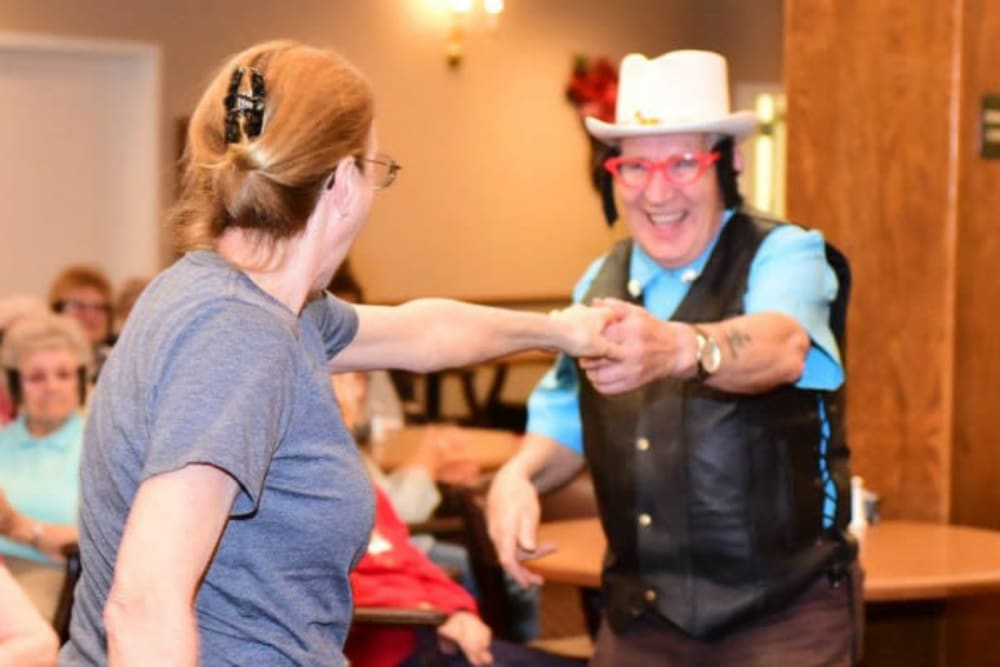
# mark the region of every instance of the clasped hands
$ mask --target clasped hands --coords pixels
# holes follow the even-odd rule
[[[567,347],[566,352],[580,358],[580,364],[593,386],[603,394],[618,394],[632,390],[664,376],[687,377],[693,373],[696,347],[694,330],[690,327],[659,320],[642,307],[615,298],[597,298],[589,306],[577,305],[552,313],[553,317],[565,318],[576,327],[577,344]]]

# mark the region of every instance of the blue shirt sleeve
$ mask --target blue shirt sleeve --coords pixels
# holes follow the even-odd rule
[[[579,411],[578,378],[574,361],[568,356],[560,355],[554,365],[543,377],[530,396],[527,404],[528,416],[526,431],[551,438],[578,454],[583,454],[582,437],[582,427]],[[573,302],[579,304],[588,291],[604,259],[603,255],[593,262],[573,290]]]
[[[835,273],[826,260],[824,239],[819,231],[808,231],[794,225],[783,225],[769,234],[762,243],[751,266],[744,303],[746,313],[770,311],[783,313],[797,320],[806,330],[812,342],[806,359],[804,371],[796,386],[803,389],[834,390],[842,385],[844,377],[838,345],[829,326],[830,307],[837,294],[838,282]]]
[[[761,245],[751,266],[744,306],[747,313],[768,311],[786,314],[801,322],[813,342],[807,355],[804,372],[796,386],[806,389],[834,390],[840,386],[844,379],[838,346],[828,323],[830,306],[838,290],[836,275],[826,262],[824,239],[819,232],[805,230],[793,225],[784,225],[770,233]],[[578,454],[582,454],[582,426],[579,415],[578,378],[573,359],[561,356],[541,380],[529,398],[527,432],[549,437]],[[592,263],[573,291],[574,302],[580,302],[588,290],[604,258]]]

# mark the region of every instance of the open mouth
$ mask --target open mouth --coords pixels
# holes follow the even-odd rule
[[[670,226],[679,224],[685,220],[688,216],[688,210],[668,213],[647,213],[647,218],[652,225],[657,226]]]

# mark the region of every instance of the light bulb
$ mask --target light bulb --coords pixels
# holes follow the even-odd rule
[[[487,14],[494,14],[492,15],[500,14],[504,8],[504,0],[484,0],[483,4],[484,10]]]

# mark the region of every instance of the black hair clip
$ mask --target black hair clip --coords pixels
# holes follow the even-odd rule
[[[266,90],[263,76],[255,69],[250,68],[251,82],[251,91],[249,95],[239,91],[246,70],[241,65],[233,70],[227,96],[223,100],[227,112],[225,124],[227,144],[239,142],[243,132],[249,140],[261,135],[265,105]],[[245,120],[242,128],[240,121],[241,115]]]

